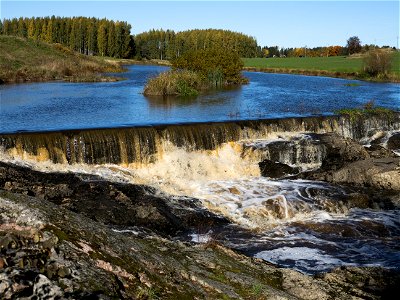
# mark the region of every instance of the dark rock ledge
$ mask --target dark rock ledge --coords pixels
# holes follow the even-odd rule
[[[247,257],[228,249],[214,241],[199,245],[174,241],[165,237],[205,222],[224,224],[225,220],[198,208],[195,200],[185,199],[171,199],[171,203],[161,197],[154,196],[150,187],[118,184],[99,180],[99,178],[80,178],[72,174],[46,174],[15,166],[2,163],[0,170],[0,295],[2,299],[347,299],[385,299],[400,289],[400,273],[380,268],[339,268],[329,273],[311,277],[292,270],[278,268],[261,260]],[[116,233],[109,225],[134,225],[143,227],[151,233],[147,236]]]
[[[379,190],[389,190],[400,191],[400,157],[395,155],[393,152],[378,145],[373,145],[369,149],[348,138],[341,137],[336,134],[323,134],[318,136],[320,141],[326,148],[326,156],[322,163],[321,168],[315,171],[302,174],[301,177],[313,180],[319,180],[339,184],[348,184],[363,187],[367,187]]]
[[[16,193],[32,196],[49,201],[72,211],[79,213],[104,224],[119,226],[142,226],[164,236],[175,235],[179,232],[204,226],[216,226],[229,223],[226,219],[220,216],[216,215],[201,207],[199,200],[186,197],[171,197],[155,196],[155,190],[149,186],[110,182],[92,175],[65,173],[44,173],[28,168],[0,162],[0,188]]]
[[[1,249],[0,268],[0,293],[3,299],[66,299],[349,299],[353,297],[364,299],[382,299],[399,289],[400,275],[380,268],[342,268],[314,277],[307,276],[292,270],[277,268],[260,260],[247,257],[234,252],[216,243],[210,243],[203,245],[193,245],[176,242],[156,236],[145,238],[119,234],[102,224],[47,201],[23,195],[0,191],[0,245]]]

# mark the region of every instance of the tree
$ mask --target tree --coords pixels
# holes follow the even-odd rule
[[[189,51],[172,61],[172,65],[174,69],[180,69],[193,71],[199,74],[202,80],[208,81],[211,84],[216,86],[236,84],[241,84],[248,81],[241,75],[243,64],[238,53],[231,51],[227,51],[223,48],[215,48],[211,49]]]
[[[375,49],[369,51],[364,58],[364,71],[368,74],[372,76],[376,76],[380,75],[385,77],[389,71],[390,73],[392,62],[393,56],[391,52],[385,49]]]
[[[115,24],[112,22],[108,22],[108,26],[107,30],[108,34],[107,39],[107,56],[108,56],[112,57],[116,55],[116,35]]]
[[[53,28],[54,26],[53,21],[51,18],[48,22],[47,27],[47,29],[45,41],[48,43],[53,43],[54,41],[54,32]]]
[[[33,39],[35,38],[35,22],[33,18],[29,20],[28,27],[28,38]]]
[[[106,55],[107,45],[107,32],[106,25],[104,20],[102,20],[100,25],[98,29],[97,40],[98,47],[99,53],[101,56],[105,56]]]
[[[347,41],[347,47],[349,55],[360,52],[362,47],[361,48],[361,43],[360,39],[356,36],[352,36],[354,37],[350,37]]]

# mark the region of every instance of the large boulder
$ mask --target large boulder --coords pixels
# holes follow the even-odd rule
[[[260,171],[262,176],[272,178],[281,178],[292,175],[300,173],[300,169],[296,167],[292,167],[286,164],[266,159],[259,163],[259,165]]]
[[[396,133],[389,138],[387,142],[387,148],[391,150],[400,150],[400,133]]]
[[[322,163],[321,168],[316,171],[305,173],[299,177],[315,180],[319,180],[334,183],[348,184],[366,187],[371,187],[379,189],[400,190],[400,158],[389,151],[377,145],[372,146],[368,149],[350,139],[343,138],[335,134],[324,134],[319,136],[321,141],[325,146],[326,150],[326,155]]]

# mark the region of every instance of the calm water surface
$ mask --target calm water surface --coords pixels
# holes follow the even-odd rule
[[[394,109],[400,109],[400,97],[399,84],[380,84],[321,77],[244,72],[250,80],[250,84],[243,87],[210,93],[196,98],[149,98],[142,95],[143,87],[148,78],[168,69],[167,67],[134,65],[128,67],[128,72],[122,75],[128,79],[120,82],[104,83],[73,83],[59,82],[4,85],[0,86],[1,97],[0,104],[0,132],[35,131],[132,126],[177,123],[221,121],[315,115],[316,114],[331,114],[337,109],[362,106],[365,102],[373,100],[378,105]],[[361,86],[345,86],[349,83],[357,83]]]

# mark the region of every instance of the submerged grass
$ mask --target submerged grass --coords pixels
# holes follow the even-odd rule
[[[123,70],[118,62],[114,62],[100,57],[91,57],[74,52],[67,48],[59,44],[52,45],[33,40],[10,36],[0,35],[0,82],[19,82],[32,81],[65,80],[75,82],[114,81],[119,79],[112,77],[106,77],[98,75],[99,73],[114,72],[122,72]]]
[[[352,122],[356,121],[360,119],[364,119],[373,116],[385,117],[391,120],[393,119],[395,114],[394,111],[386,108],[380,107],[371,107],[370,105],[366,104],[364,108],[343,109],[335,111],[336,114],[347,116]]]
[[[358,83],[346,83],[348,84],[344,84],[344,86],[353,87],[358,87],[362,85]]]

